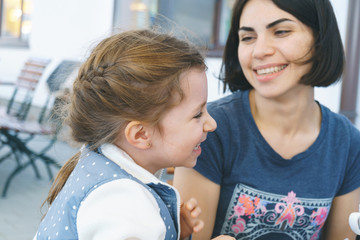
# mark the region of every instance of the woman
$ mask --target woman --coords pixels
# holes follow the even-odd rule
[[[344,55],[340,36],[335,16],[329,0],[237,0],[234,6],[231,27],[224,54],[222,70],[225,89],[229,88],[233,94],[208,105],[209,112],[217,122],[218,126],[215,132],[209,134],[207,140],[202,145],[202,153],[194,169],[177,168],[175,172],[174,183],[184,200],[195,197],[201,206],[205,227],[201,234],[194,235],[194,239],[205,239],[222,234],[228,234],[238,239],[321,239],[335,239],[354,238],[348,223],[348,218],[351,212],[357,211],[360,200],[360,133],[346,118],[330,111],[314,99],[314,86],[326,87],[337,81],[341,75],[344,63]]]

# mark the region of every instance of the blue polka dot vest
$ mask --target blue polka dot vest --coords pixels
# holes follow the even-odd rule
[[[149,190],[157,201],[160,211],[160,213],[166,227],[166,240],[177,239],[178,235],[177,212],[177,207],[176,194],[172,188],[162,184],[155,184],[151,183],[147,185],[135,178],[103,155],[92,151],[85,149],[77,165],[69,177],[66,183],[50,207],[46,215],[40,224],[37,232],[36,239],[41,240],[59,239],[63,240],[68,239],[78,239],[76,224],[76,220],[78,209],[82,202],[87,196],[92,191],[103,184],[119,179],[126,178],[138,182]]]

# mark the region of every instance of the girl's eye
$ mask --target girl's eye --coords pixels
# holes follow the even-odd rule
[[[203,112],[199,112],[198,114],[193,117],[196,118],[197,118],[197,119],[201,117],[203,114]]]

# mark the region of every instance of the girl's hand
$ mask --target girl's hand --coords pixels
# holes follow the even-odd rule
[[[204,222],[198,218],[201,212],[201,210],[195,198],[191,198],[191,199],[186,202],[187,203],[182,203],[180,207],[180,225],[181,229],[180,234],[180,239],[183,239],[191,235],[193,232],[196,233],[202,230],[204,226]]]

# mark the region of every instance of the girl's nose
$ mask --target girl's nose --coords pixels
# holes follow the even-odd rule
[[[217,125],[216,121],[212,118],[208,112],[207,113],[207,118],[204,124],[204,132],[210,132],[214,131],[217,127]]]

